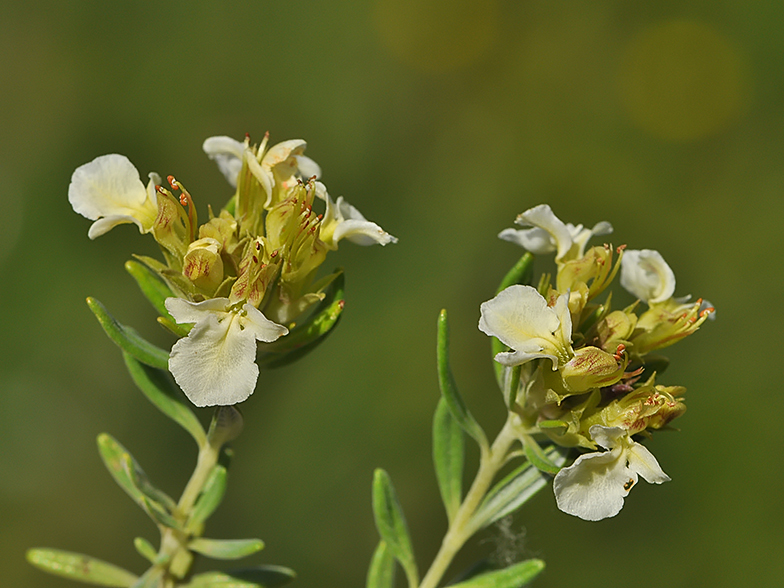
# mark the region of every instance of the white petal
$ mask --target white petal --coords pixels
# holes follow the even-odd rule
[[[139,228],[140,232],[144,233],[144,228],[139,220],[131,216],[125,215],[110,215],[96,221],[91,225],[88,234],[89,239],[94,239],[104,234],[119,224],[124,224],[129,223],[136,224]]]
[[[649,305],[665,301],[673,296],[675,289],[675,277],[673,272],[658,252],[653,250],[626,250],[621,261],[621,272],[620,281],[622,286],[627,290]]]
[[[307,145],[304,140],[286,140],[271,147],[262,158],[262,164],[270,168],[288,161],[289,157],[302,155]]]
[[[601,425],[594,425],[589,428],[589,433],[591,437],[597,444],[606,449],[612,449],[621,444],[621,440],[627,436],[628,432],[624,429],[620,427],[608,427]]]
[[[356,244],[366,246],[376,244],[384,245],[397,242],[397,238],[384,231],[379,225],[365,219],[360,211],[340,197],[333,203],[322,184],[316,181],[316,195],[326,200],[326,207],[322,224],[320,237],[329,248],[336,249],[339,241],[345,238]]]
[[[227,136],[216,136],[207,138],[203,144],[203,150],[210,158],[215,161],[220,170],[232,186],[236,188],[237,183],[237,179],[242,168],[242,158],[245,148],[245,144]]]
[[[609,234],[613,232],[613,226],[607,221],[598,222],[592,229],[586,229],[581,225],[575,226],[570,223],[565,224],[570,232],[573,242],[578,245],[577,257],[579,258],[584,255],[587,242],[594,236]]]
[[[301,175],[306,181],[314,177],[317,179],[321,177],[321,168],[315,161],[308,157],[303,155],[295,155],[300,176]]]
[[[265,342],[272,342],[285,335],[289,332],[287,328],[272,321],[266,318],[263,313],[247,302],[243,307],[246,314],[241,320],[241,324],[243,328],[251,332],[257,340]]]
[[[502,239],[516,244],[536,255],[542,255],[556,251],[555,243],[552,237],[548,232],[541,228],[519,229],[508,228],[499,233],[498,237]]]
[[[554,370],[558,360],[554,355],[557,350],[558,343],[553,335],[561,326],[556,311],[547,306],[546,300],[531,286],[513,285],[499,293],[495,298],[482,304],[480,308],[481,315],[478,328],[488,335],[495,336],[505,344],[517,352],[497,354],[496,360],[507,365],[516,365],[538,357],[549,357],[553,360]]]
[[[196,303],[179,298],[174,297],[170,297],[165,300],[165,306],[177,323],[197,323],[206,319],[208,315],[217,313],[221,315],[226,313],[231,304],[228,298],[215,298]]]
[[[626,467],[626,460],[620,446],[613,450],[600,453],[590,453],[582,455],[570,467],[562,469],[554,478],[553,487],[558,507],[562,511],[585,520],[595,521],[614,516],[622,509],[625,496],[637,481],[637,474]]]
[[[175,379],[186,395],[196,406],[232,405],[245,400],[253,393],[258,375],[258,368],[255,362],[257,345],[253,330],[241,328],[239,315],[235,313],[226,313],[220,322],[217,314],[209,314],[194,326],[188,336],[177,341],[172,349],[169,361],[169,368]]]
[[[658,462],[651,452],[644,446],[638,443],[634,442],[627,452],[627,456],[629,468],[637,473],[641,476],[649,483],[653,483],[660,484],[664,482],[670,481],[670,477],[664,473]]]
[[[97,220],[103,217],[129,217],[134,220],[116,220],[92,230],[95,237],[113,226],[125,222],[135,222],[142,232],[149,232],[157,214],[157,205],[148,196],[148,192],[141,180],[138,171],[126,157],[118,154],[111,154],[98,157],[92,161],[77,168],[73,173],[69,187],[69,201],[76,212],[91,220]]]
[[[543,204],[532,208],[518,215],[515,224],[524,226],[529,225],[543,229],[551,236],[557,250],[556,261],[560,260],[569,250],[572,246],[572,237],[566,225],[554,215],[549,205]]]

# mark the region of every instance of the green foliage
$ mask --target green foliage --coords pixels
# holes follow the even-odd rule
[[[449,334],[447,314],[445,309],[439,314],[437,337],[437,357],[438,379],[442,396],[456,421],[463,429],[467,433],[475,439],[482,448],[487,448],[488,444],[484,431],[467,408],[458,391],[449,363]]]
[[[190,550],[215,559],[231,560],[238,559],[251,555],[263,549],[264,544],[261,540],[257,539],[224,540],[200,538],[196,538],[189,542],[188,547]]]
[[[26,554],[28,562],[41,569],[55,575],[90,584],[120,588],[132,587],[139,577],[127,571],[114,565],[89,556],[77,553],[47,549],[31,549]]]
[[[87,297],[87,304],[96,317],[110,339],[124,351],[146,365],[166,370],[168,366],[169,353],[150,343],[141,337],[132,329],[122,325],[113,318],[102,304],[92,297]]]
[[[400,505],[388,474],[382,469],[377,469],[374,476],[373,487],[373,509],[377,530],[391,553],[400,563],[406,573],[410,588],[413,588],[418,585],[418,572],[409,533],[402,509]]]
[[[384,540],[379,542],[372,558],[367,577],[366,588],[393,588],[395,583],[395,558]]]
[[[439,401],[434,417],[433,428],[433,456],[437,480],[442,499],[446,510],[449,522],[451,523],[462,501],[462,480],[464,463],[465,441],[463,430],[453,416],[443,396]]]
[[[221,502],[225,493],[227,484],[227,468],[218,463],[213,469],[203,488],[202,492],[195,505],[187,524],[188,530],[199,529],[203,526],[204,522],[209,518]]]
[[[189,432],[199,446],[203,446],[206,441],[206,434],[198,419],[183,399],[182,393],[174,383],[168,372],[144,365],[129,353],[125,352],[123,354],[127,368],[133,380],[149,401],[165,414]]]
[[[161,316],[171,318],[165,306],[165,299],[174,296],[168,285],[154,272],[147,265],[134,260],[130,260],[125,263],[125,269],[134,279],[137,283],[141,291],[155,309]]]
[[[544,569],[544,561],[536,559],[532,559],[515,564],[503,569],[490,572],[476,576],[464,582],[452,585],[451,588],[519,588],[528,584]]]
[[[292,581],[296,576],[294,570],[281,566],[267,565],[226,572],[207,572],[194,575],[188,583],[181,585],[181,588],[276,588]]]

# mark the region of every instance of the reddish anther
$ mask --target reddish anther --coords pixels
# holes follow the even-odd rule
[[[168,177],[167,175],[167,180],[168,180],[173,189],[178,189],[179,187],[177,182],[173,175],[169,175]]]
[[[156,191],[163,194],[164,193],[165,193],[163,186],[157,185],[155,187]]]
[[[182,206],[184,206],[188,205],[188,199],[186,195],[185,194],[181,194],[179,198],[179,201]]]
[[[616,250],[617,253],[619,254],[628,246],[625,244],[618,246]]]
[[[619,344],[617,347],[615,354],[612,356],[617,360],[615,361],[619,361],[623,358],[622,357],[625,352],[626,348],[624,344]]]
[[[699,315],[700,317],[701,318],[705,316],[714,312],[715,312],[715,308],[714,307],[710,307],[701,311]]]

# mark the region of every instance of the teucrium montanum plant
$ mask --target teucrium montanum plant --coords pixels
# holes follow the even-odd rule
[[[258,566],[237,571],[192,574],[191,568],[195,555],[232,560],[253,554],[264,546],[259,539],[223,540],[202,538],[206,521],[223,498],[230,452],[225,446],[242,431],[243,419],[235,405],[246,400],[256,389],[260,369],[280,366],[299,359],[320,344],[337,324],[344,306],[342,269],[319,277],[319,267],[344,238],[362,245],[395,243],[396,239],[340,198],[334,202],[319,179],[320,167],[303,154],[306,144],[298,139],[269,146],[267,135],[259,145],[218,136],[206,140],[203,149],[217,163],[235,191],[225,206],[199,224],[193,197],[181,182],[168,175],[166,188],[157,174],[151,173],[146,187],[132,163],[125,156],[114,154],[101,156],[74,171],[67,195],[75,211],[94,221],[87,235],[93,240],[120,224],[135,224],[142,234],[151,234],[160,247],[163,261],[138,255],[125,266],[160,315],[158,321],[178,338],[169,352],[150,344],[130,328],[119,324],[97,300],[89,298],[87,303],[111,339],[121,347],[131,377],[149,400],[191,434],[200,448],[196,467],[178,502],[154,486],[127,450],[106,433],[98,437],[99,452],[112,476],[157,525],[161,538],[157,549],[145,538],[137,538],[133,544],[151,566],[140,576],[89,556],[56,550],[30,550],[28,560],[49,572],[98,585],[143,588],[185,586],[196,588],[211,586],[242,588],[279,585],[292,579],[293,571],[279,566]],[[188,404],[218,407],[206,433]]]
[[[170,175],[167,189],[154,173],[145,187],[133,165],[121,155],[102,156],[75,170],[68,195],[75,211],[94,221],[88,235],[94,239],[119,224],[132,223],[159,242],[164,261],[138,256],[125,266],[160,315],[159,322],[177,337],[169,354],[117,322],[96,299],[87,302],[110,338],[121,347],[130,375],[149,400],[191,434],[200,448],[196,468],[178,502],[153,486],[128,451],[106,433],[98,438],[100,454],[115,480],[152,519],[161,533],[159,548],[140,537],[133,544],[151,566],[139,576],[95,558],[57,550],[33,549],[27,559],[44,570],[93,584],[131,588],[186,587],[257,588],[280,585],[294,578],[291,570],[278,566],[257,566],[236,571],[191,573],[195,555],[231,560],[249,555],[264,547],[258,539],[220,540],[203,538],[204,524],[223,498],[230,452],[224,445],[238,436],[244,423],[235,405],[249,398],[257,386],[260,370],[292,362],[316,347],[336,325],[343,309],[342,271],[319,277],[316,271],[343,238],[361,245],[394,243],[395,239],[341,198],[333,201],[319,180],[320,167],[304,155],[304,141],[288,141],[269,147],[267,136],[259,145],[213,136],[203,146],[236,191],[225,207],[199,226],[191,194]],[[676,277],[658,252],[588,245],[591,238],[613,232],[609,222],[600,222],[590,229],[561,222],[547,205],[539,205],[517,216],[521,229],[506,229],[499,236],[528,250],[503,279],[495,297],[480,306],[479,329],[489,336],[507,420],[492,442],[460,396],[449,365],[447,313],[442,311],[438,320],[437,367],[441,396],[433,422],[433,459],[448,526],[438,554],[421,577],[403,512],[387,472],[376,470],[371,501],[381,539],[371,561],[366,588],[394,588],[398,564],[411,588],[434,588],[442,584],[455,555],[473,535],[517,510],[552,479],[556,503],[563,512],[593,521],[617,515],[639,477],[656,484],[670,480],[643,442],[684,412],[684,388],[657,382],[669,361],[653,353],[694,332],[714,312],[710,303],[674,297]],[[448,583],[459,588],[515,588],[529,583],[544,567],[543,561],[531,559],[499,567],[475,566]],[[465,435],[477,442],[481,459],[472,484],[463,489]],[[624,308],[612,309],[608,289],[619,274],[621,285],[639,300]],[[555,253],[556,273],[533,280],[532,256]],[[206,433],[184,398],[197,406],[218,406]],[[324,213],[313,212],[320,201]]]

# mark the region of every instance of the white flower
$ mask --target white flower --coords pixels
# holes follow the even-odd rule
[[[248,166],[251,172],[263,186],[268,197],[265,206],[269,206],[272,196],[272,190],[276,183],[274,171],[276,172],[283,188],[290,187],[292,178],[302,178],[321,177],[321,170],[317,163],[303,154],[307,145],[304,140],[290,140],[279,143],[264,151],[266,140],[259,148],[263,154],[260,161],[250,148],[244,143],[225,136],[215,136],[204,140],[203,149],[208,156],[216,162],[220,170],[232,186],[236,188],[239,174],[242,168],[243,158],[247,158]]]
[[[594,425],[588,430],[594,441],[609,451],[583,454],[571,466],[564,468],[554,477],[553,486],[558,508],[564,512],[586,520],[595,521],[614,516],[622,509],[625,498],[641,476],[648,482],[659,484],[670,480],[648,449],[632,440],[625,429],[618,427],[608,427]]]
[[[384,231],[379,225],[368,220],[353,206],[344,200],[342,196],[337,198],[336,202],[332,201],[326,190],[325,186],[320,182],[316,182],[316,195],[326,201],[326,207],[320,230],[319,237],[330,249],[335,250],[339,241],[344,238],[356,244],[366,246],[376,244],[384,245],[397,242],[397,238]]]
[[[582,224],[576,226],[569,223],[564,223],[555,216],[549,205],[543,204],[532,208],[518,215],[515,224],[533,227],[526,229],[506,229],[499,234],[499,238],[515,243],[535,254],[544,254],[556,251],[556,262],[562,261],[576,244],[576,250],[570,257],[575,259],[583,257],[588,240],[595,235],[610,234],[613,230],[611,224],[605,221],[598,223],[591,229],[584,228]]]
[[[675,289],[675,277],[672,270],[657,251],[647,250],[626,250],[621,261],[621,269],[620,282],[623,287],[641,300],[650,305],[666,301],[673,296]]]
[[[179,386],[196,406],[232,405],[246,400],[254,391],[259,371],[255,362],[257,346],[256,341],[271,342],[288,333],[288,328],[268,320],[257,308],[247,303],[240,308],[233,308],[228,298],[217,298],[195,303],[172,297],[165,300],[166,308],[178,323],[195,323],[189,335],[176,342],[172,349],[169,361],[169,368]]]
[[[133,223],[137,225],[141,233],[150,232],[157,217],[157,198],[154,186],[160,183],[160,178],[155,174],[150,174],[150,180],[146,189],[136,168],[126,157],[118,154],[110,154],[97,157],[92,161],[77,168],[72,175],[68,196],[74,211],[95,222],[91,226],[88,233],[89,238],[93,239],[105,233],[118,224]]]
[[[515,366],[537,358],[548,358],[552,360],[554,370],[569,360],[573,354],[571,346],[572,321],[568,306],[569,293],[559,296],[553,308],[549,307],[543,296],[534,287],[519,285],[513,285],[500,292],[496,297],[482,304],[480,308],[481,315],[478,328],[488,335],[496,337],[514,351],[498,353],[495,357],[496,361],[506,366]]]

